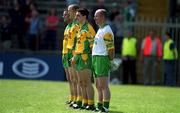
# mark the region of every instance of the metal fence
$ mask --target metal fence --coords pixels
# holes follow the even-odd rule
[[[165,19],[149,18],[137,18],[136,17],[135,22],[126,22],[124,23],[127,28],[133,30],[134,34],[138,39],[139,44],[141,44],[142,40],[144,39],[146,35],[148,35],[150,30],[156,30],[158,36],[161,37],[161,38],[163,42],[163,37],[165,34],[165,32],[170,32],[173,40],[174,40],[176,46],[178,51],[178,55],[180,55],[180,19],[178,18]],[[180,85],[180,58],[179,56],[177,63],[176,61],[175,69],[177,85]],[[158,67],[158,75],[157,79],[158,79],[160,84],[163,84],[163,63],[161,62]],[[138,62],[138,79],[141,83],[142,79],[142,64],[139,60]]]

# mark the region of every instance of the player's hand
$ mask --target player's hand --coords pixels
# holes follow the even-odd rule
[[[114,58],[114,59],[110,61],[111,65],[111,71],[116,71],[122,63],[122,59],[118,58]]]

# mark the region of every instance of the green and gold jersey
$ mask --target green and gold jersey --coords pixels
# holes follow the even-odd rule
[[[72,25],[72,23],[71,23],[67,25],[64,31],[64,35],[63,44],[62,54],[64,54],[68,53],[68,48],[67,47],[69,35],[70,29]]]
[[[93,45],[95,33],[95,31],[92,26],[88,23],[86,22],[85,24],[81,25],[80,29],[77,34],[77,42],[75,48],[75,54],[90,53],[91,53],[91,50]]]
[[[69,31],[69,34],[67,46],[68,49],[74,49],[75,48],[76,38],[77,33],[79,30],[80,29],[79,24],[75,19],[72,23],[71,27]]]
[[[92,49],[94,41],[94,36],[95,38],[96,33],[94,29],[91,24],[88,24],[89,34],[88,38],[89,36],[90,38],[89,37],[90,45],[91,49]]]

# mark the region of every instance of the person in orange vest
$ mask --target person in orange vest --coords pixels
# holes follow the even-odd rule
[[[165,36],[165,40],[163,48],[163,55],[164,71],[164,84],[167,86],[174,86],[176,85],[176,81],[175,70],[176,61],[178,58],[178,53],[173,40],[171,38],[170,33],[166,32]]]
[[[162,43],[159,37],[157,36],[155,31],[153,30],[151,30],[150,33],[150,35],[146,36],[144,40],[143,41],[141,48],[141,55],[143,60],[144,66],[143,64],[143,68],[144,84],[147,85],[155,85],[156,83],[157,72],[156,72],[158,61],[160,61],[160,60],[162,56]]]
[[[133,84],[136,84],[136,65],[137,49],[137,41],[136,37],[133,36],[132,31],[128,30],[127,32],[127,36],[123,39],[122,46],[122,52],[123,68],[123,83],[126,84],[128,83],[129,77],[130,75],[131,79],[131,83]]]

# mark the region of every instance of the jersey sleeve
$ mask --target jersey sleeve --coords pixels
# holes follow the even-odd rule
[[[73,28],[72,27],[71,35],[72,41],[73,39],[72,46],[73,48],[72,49],[76,48],[75,47],[75,46],[77,39],[77,35],[79,28],[80,28],[78,24],[75,24]]]
[[[94,42],[94,38],[96,33],[92,26],[91,25],[87,26],[89,27],[88,36],[89,37],[87,37],[90,44],[90,48],[92,48]]]
[[[114,49],[114,37],[112,33],[108,32],[104,34],[104,39],[106,46],[108,50],[113,49]]]

